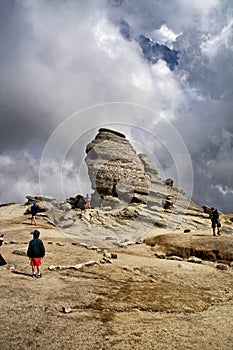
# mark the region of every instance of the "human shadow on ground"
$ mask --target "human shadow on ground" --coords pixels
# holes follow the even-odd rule
[[[12,272],[12,273],[21,275],[29,277],[33,276],[29,273],[20,271],[14,270],[10,272]]]

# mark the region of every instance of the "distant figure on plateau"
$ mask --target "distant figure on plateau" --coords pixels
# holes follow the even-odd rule
[[[5,260],[0,253],[0,266],[6,265],[7,264]],[[4,242],[4,234],[1,234],[0,237],[0,245],[1,247]]]
[[[220,235],[220,231],[221,225],[219,218],[219,215],[218,210],[213,207],[211,207],[210,215],[211,223],[212,221],[213,236],[216,236],[216,226],[217,228],[217,235],[221,236]]]
[[[0,247],[4,242],[4,234],[1,234],[0,237]]]
[[[45,248],[43,243],[42,240],[39,239],[40,233],[37,229],[33,233],[33,238],[29,243],[28,249],[27,251],[27,255],[30,259],[30,263],[32,270],[32,277],[38,277],[38,278],[42,277],[41,273],[40,268],[42,261],[40,260],[44,257],[45,253]],[[37,268],[37,274],[36,276],[35,268]]]
[[[91,209],[91,207],[90,203],[91,199],[89,195],[87,193],[86,195],[86,204],[85,208],[87,209]]]
[[[31,219],[31,224],[34,224],[36,227],[36,216],[38,211],[38,207],[36,201],[34,201],[32,206],[31,207],[31,216],[32,214]]]

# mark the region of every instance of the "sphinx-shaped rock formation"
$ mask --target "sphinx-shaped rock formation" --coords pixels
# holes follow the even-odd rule
[[[92,206],[96,207],[100,204],[101,198],[108,202],[114,208],[122,202],[131,203],[146,203],[149,190],[149,180],[144,170],[143,164],[134,149],[124,135],[116,131],[101,128],[95,139],[87,145],[86,150],[87,155],[86,160],[89,175],[94,193],[92,196]]]

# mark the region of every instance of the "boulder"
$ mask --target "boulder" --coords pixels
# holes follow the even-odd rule
[[[165,185],[168,186],[172,187],[174,182],[174,180],[170,178],[169,178],[165,180],[164,181]]]
[[[67,199],[67,202],[71,204],[73,210],[74,209],[79,209],[84,210],[85,208],[86,202],[85,198],[81,195],[77,195],[76,197],[69,197],[71,198]]]
[[[226,264],[222,263],[218,263],[216,266],[217,269],[224,270],[228,270],[229,268],[230,267]]]
[[[161,252],[155,252],[154,254],[156,258],[162,259],[166,259],[166,254]]]
[[[62,308],[62,312],[68,314],[66,313],[71,313],[72,311],[72,309],[68,306],[63,306]]]
[[[202,259],[199,258],[194,256],[192,256],[188,258],[187,261],[190,262],[200,264],[202,263]]]
[[[192,271],[193,269],[191,266],[183,263],[182,263],[178,265],[179,267],[180,268],[188,271]]]
[[[28,255],[27,254],[27,247],[23,248],[20,248],[13,251],[13,254],[24,256]]]

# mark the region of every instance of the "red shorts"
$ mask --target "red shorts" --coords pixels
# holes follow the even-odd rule
[[[37,257],[35,258],[31,258],[30,261],[30,265],[33,266],[41,266],[41,257]]]

